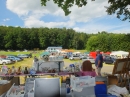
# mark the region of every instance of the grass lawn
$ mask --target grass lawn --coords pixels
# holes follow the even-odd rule
[[[25,66],[31,67],[32,65],[33,59],[34,55],[35,56],[39,57],[40,55],[43,51],[37,51],[33,52],[35,51],[21,52],[10,52],[0,51],[0,55],[14,55],[23,54],[27,54],[32,53],[32,57],[33,56],[32,58],[25,58],[23,61],[17,62],[13,64],[9,64],[8,67],[11,68],[13,66],[17,67],[21,66],[22,67],[27,67]],[[64,59],[64,61],[69,63],[82,62],[82,60],[74,60]],[[87,50],[75,50],[74,52],[78,51],[83,53],[84,52]],[[0,69],[1,67],[3,65],[0,65]]]
[[[22,52],[10,52],[0,51],[0,55],[14,55],[23,54],[27,54],[32,53],[32,57],[33,56],[32,58],[26,58],[22,61],[18,62],[16,62],[13,64],[8,64],[7,66],[10,68],[13,66],[17,67],[22,66],[20,67],[25,67],[26,66],[31,67],[33,60],[33,57],[35,56],[39,57],[39,56],[42,51],[32,52],[34,51]],[[0,67],[2,66],[1,64]]]

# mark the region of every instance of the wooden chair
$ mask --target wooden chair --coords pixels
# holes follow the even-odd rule
[[[93,64],[89,61],[87,60],[83,62],[82,65],[82,71],[92,71],[93,70],[92,65]]]
[[[126,75],[127,76],[126,66],[127,66],[128,59],[126,58],[124,59],[117,59],[115,63],[114,64],[113,71],[111,75],[108,75],[108,85],[110,85],[114,84],[122,87],[126,86],[127,79]]]

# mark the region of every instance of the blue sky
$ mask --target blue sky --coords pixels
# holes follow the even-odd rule
[[[78,6],[73,6],[70,10],[72,11],[70,15],[66,16],[64,16],[64,12],[52,2],[52,0],[49,1],[51,2],[47,2],[47,6],[45,7],[40,5],[40,0],[25,0],[27,1],[21,0],[0,0],[0,25],[11,26],[18,27],[16,26],[25,27],[29,27],[27,28],[36,27],[40,27],[59,28],[65,27],[67,28],[71,28],[79,32],[92,33],[96,33],[99,31],[105,31],[115,33],[130,33],[130,22],[126,21],[122,21],[116,18],[116,15],[107,15],[106,10],[104,7],[104,6],[108,6],[107,0],[97,0],[92,2],[91,0],[88,0],[88,2],[87,6],[80,8],[76,7]]]

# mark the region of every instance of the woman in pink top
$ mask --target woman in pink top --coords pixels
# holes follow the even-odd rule
[[[87,60],[83,62],[81,69],[82,70],[81,73],[82,76],[91,76],[95,77],[96,75],[96,73],[92,67],[92,63],[89,61]]]

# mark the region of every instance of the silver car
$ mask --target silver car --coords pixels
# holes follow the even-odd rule
[[[91,62],[93,65],[95,63],[95,59],[92,57],[84,57],[83,56],[82,61],[86,61],[87,60]]]
[[[81,59],[80,56],[74,55],[68,58],[71,60],[80,60]]]

